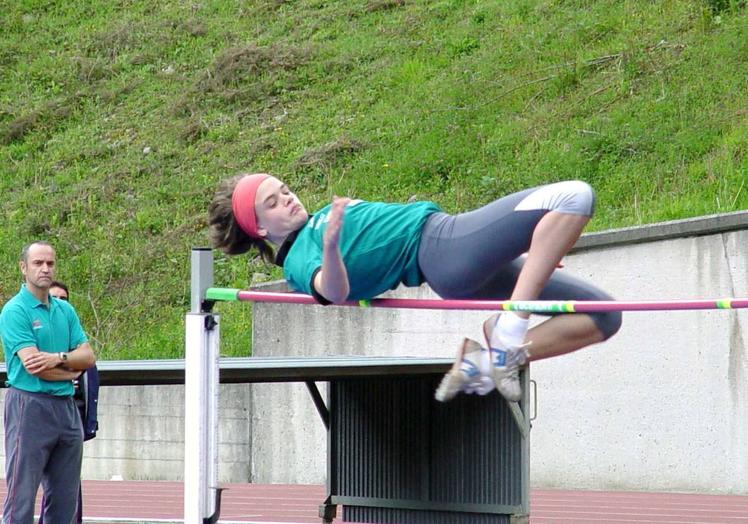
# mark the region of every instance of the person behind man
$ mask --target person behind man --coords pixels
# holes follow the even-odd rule
[[[53,280],[50,285],[49,290],[49,295],[52,297],[57,298],[64,301],[69,301],[69,290],[66,284],[58,280]]]
[[[3,510],[3,524],[33,524],[35,495],[41,482],[45,496],[42,514],[48,523],[70,523],[75,516],[78,504],[83,436],[81,420],[73,397],[74,391],[73,381],[86,369],[95,364],[95,356],[73,307],[65,301],[49,297],[49,289],[54,278],[56,257],[54,248],[48,242],[39,241],[26,245],[22,250],[19,266],[25,281],[18,294],[8,301],[0,314],[0,327],[6,363],[8,388],[5,398],[5,437],[7,494]]]

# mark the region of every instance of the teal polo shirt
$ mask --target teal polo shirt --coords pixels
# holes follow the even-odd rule
[[[396,204],[355,200],[346,207],[339,243],[342,258],[347,271],[350,289],[348,300],[370,299],[401,284],[408,286],[418,286],[424,281],[417,261],[422,229],[429,216],[441,209],[432,202],[420,202],[409,204]],[[332,205],[328,205],[315,214],[297,234],[283,260],[284,276],[292,289],[317,296],[312,289],[312,281],[322,263],[323,239]]]
[[[74,308],[68,302],[51,297],[48,306],[39,301],[23,284],[19,293],[6,303],[0,315],[0,327],[7,370],[7,384],[11,386],[25,391],[63,396],[72,396],[74,392],[72,381],[47,381],[27,372],[17,353],[22,349],[29,347],[35,347],[41,351],[56,353],[70,351],[88,341]]]

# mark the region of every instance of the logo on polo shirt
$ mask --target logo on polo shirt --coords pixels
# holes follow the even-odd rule
[[[40,329],[43,327],[42,324],[41,320],[36,319],[32,321],[32,329]]]

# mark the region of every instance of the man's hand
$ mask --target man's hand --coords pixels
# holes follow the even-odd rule
[[[47,370],[53,369],[61,365],[62,363],[57,353],[42,352],[35,348],[24,348],[18,352],[20,358],[27,371],[33,375],[38,375]]]
[[[68,354],[68,361],[63,364],[58,354],[39,351],[37,347],[27,347],[19,350],[17,354],[27,371],[31,374],[44,380],[53,381],[75,380],[86,369],[95,365],[95,356],[88,342],[82,344]]]
[[[41,379],[49,381],[69,381],[79,377],[82,371],[70,370],[61,366],[62,362],[57,353],[40,352],[36,347],[28,347],[18,351],[18,356],[26,369],[29,373]]]
[[[94,352],[89,343],[85,342],[73,350],[68,353],[68,358],[65,364],[66,369],[82,371],[95,365],[96,359]]]

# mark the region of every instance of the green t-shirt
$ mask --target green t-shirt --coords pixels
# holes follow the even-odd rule
[[[51,297],[48,307],[41,303],[23,284],[19,293],[6,303],[0,315],[0,333],[2,337],[7,373],[7,384],[25,391],[63,396],[71,396],[74,392],[72,381],[47,381],[28,373],[18,355],[18,351],[28,347],[35,347],[41,351],[56,353],[70,351],[88,341],[74,308],[68,302]]]
[[[347,271],[350,288],[349,300],[370,299],[401,284],[408,286],[419,286],[423,281],[417,259],[422,227],[429,216],[441,209],[432,202],[420,202],[409,204],[394,204],[354,200],[346,208],[339,243],[341,254]],[[328,222],[331,205],[328,205],[310,218],[307,224],[300,230],[283,263],[284,275],[292,289],[312,295],[312,279],[322,264],[323,236]]]

